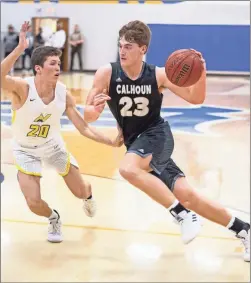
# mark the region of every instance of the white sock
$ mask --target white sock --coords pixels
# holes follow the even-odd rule
[[[230,221],[226,227],[226,228],[230,229],[232,227],[235,220],[235,216],[232,216],[232,219],[231,217]]]
[[[50,221],[54,221],[58,220],[59,216],[53,209],[52,212],[52,213],[49,218]]]
[[[188,210],[182,205],[180,203],[176,198],[175,200],[171,206],[167,208],[171,214],[171,215],[177,219],[178,216],[178,218],[182,215],[183,218],[184,216],[184,212],[185,214],[185,215],[190,211]]]
[[[175,207],[179,204],[179,202],[176,198],[174,202],[170,207],[167,208],[169,211]]]

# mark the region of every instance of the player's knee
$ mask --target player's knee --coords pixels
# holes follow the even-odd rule
[[[36,211],[41,205],[41,198],[31,197],[26,197],[26,201],[28,206],[31,211]]]
[[[129,180],[127,181],[133,180],[138,177],[139,173],[139,169],[137,167],[130,165],[131,166],[126,165],[128,166],[121,166],[119,169],[119,171],[121,175],[124,179]]]
[[[176,196],[180,203],[185,207],[189,209],[191,209],[195,207],[197,203],[198,200],[196,192],[193,189],[189,188],[184,188],[181,190],[183,191],[176,195]]]
[[[194,191],[189,191],[185,196],[183,200],[182,198],[181,204],[182,202],[183,206],[189,209],[194,209],[197,204],[197,196]]]

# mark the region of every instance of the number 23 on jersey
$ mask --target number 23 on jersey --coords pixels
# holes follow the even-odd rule
[[[147,98],[143,97],[139,97],[133,98],[126,96],[125,96],[121,98],[119,102],[120,105],[124,105],[120,111],[122,117],[129,117],[134,115],[140,117],[146,116],[149,112],[149,106],[148,108],[149,101]],[[131,110],[134,102],[135,106],[136,104],[136,109],[133,111]]]

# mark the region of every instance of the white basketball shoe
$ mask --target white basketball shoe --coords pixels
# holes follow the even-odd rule
[[[85,212],[85,214],[89,217],[94,217],[94,216],[96,213],[96,203],[94,199],[92,197],[91,199],[87,199],[83,200],[83,208]]]
[[[243,256],[244,261],[249,262],[250,262],[250,228],[248,231],[244,230],[241,231],[237,234],[236,235],[237,238],[240,238],[244,246],[245,250]]]
[[[186,212],[188,211],[183,211],[178,214],[179,215],[174,216],[175,218],[175,222],[179,224],[181,227],[181,235],[183,243],[186,244],[190,243],[193,240],[198,236],[201,230],[202,225],[200,217],[195,213],[192,211]]]
[[[49,221],[48,234],[48,241],[53,243],[57,243],[62,242],[63,238],[62,236],[61,225],[62,225],[61,223],[60,216],[57,211],[53,210],[54,212],[53,218],[49,218],[50,223]]]

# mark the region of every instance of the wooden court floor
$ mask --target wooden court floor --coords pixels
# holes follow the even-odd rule
[[[46,241],[47,221],[30,213],[19,189],[16,177],[16,170],[13,164],[11,148],[12,133],[10,127],[11,115],[10,106],[6,94],[2,92],[1,113],[1,170],[6,178],[1,186],[1,282],[250,282],[250,265],[242,260],[242,245],[229,231],[205,219],[200,237],[185,247],[181,241],[179,228],[172,220],[167,211],[121,178],[118,172],[118,167],[126,148],[115,149],[98,144],[79,135],[65,116],[61,119],[62,134],[69,149],[78,161],[84,178],[91,182],[98,207],[98,213],[92,220],[85,216],[81,202],[71,195],[60,176],[49,168],[45,168],[42,180],[42,196],[52,207],[59,210],[63,223],[64,242],[57,244],[51,244]],[[162,111],[162,116],[169,120],[175,139],[175,149],[173,158],[184,171],[191,183],[203,194],[224,204],[232,212],[246,220],[250,220],[250,138],[249,134],[250,120],[250,86],[247,78],[231,78],[209,77],[208,81],[206,102],[201,106],[189,105],[168,92],[165,93]],[[79,110],[83,113],[86,95],[91,86],[93,74],[62,74],[61,79],[76,98]],[[108,135],[116,135],[115,122],[107,108],[100,118],[94,125]]]

